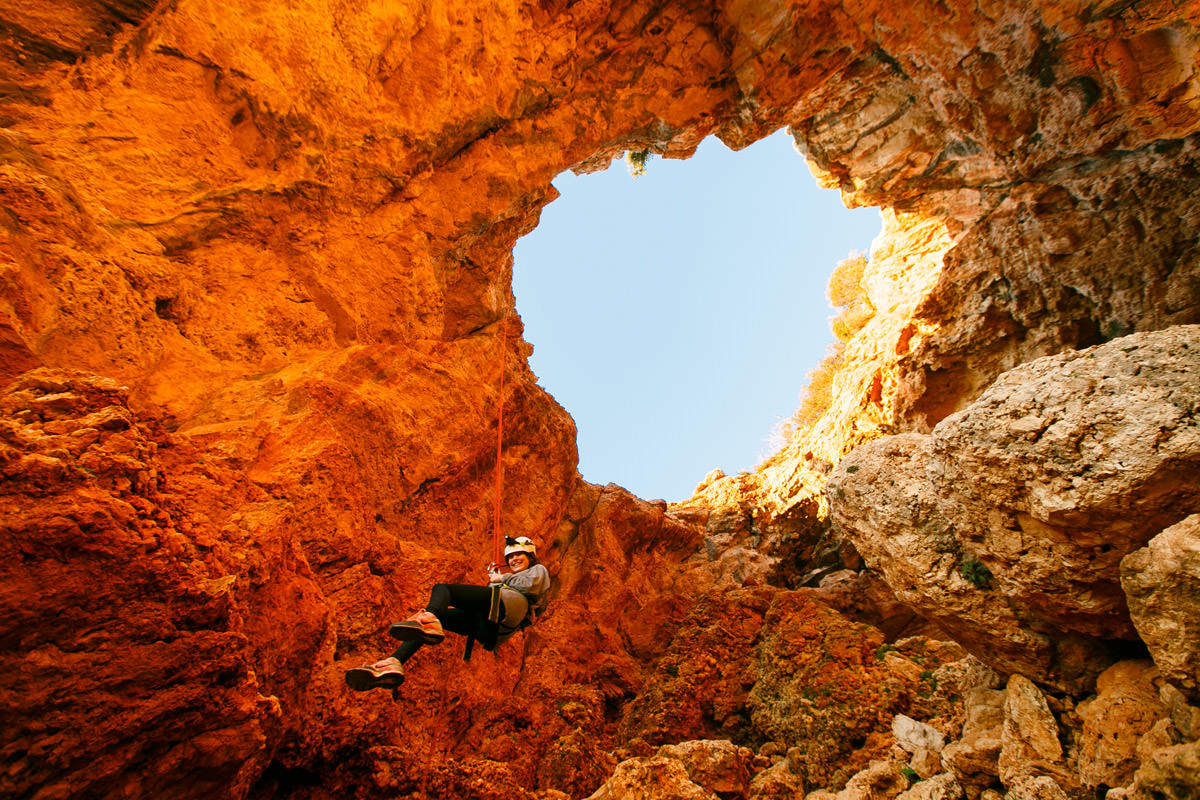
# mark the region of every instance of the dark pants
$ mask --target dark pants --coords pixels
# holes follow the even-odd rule
[[[491,598],[491,589],[487,586],[456,584],[436,584],[432,589],[426,609],[437,617],[446,631],[481,638],[481,633],[490,632],[494,640],[494,624],[487,621]],[[424,643],[417,641],[409,641],[401,643],[392,656],[405,663]],[[504,618],[504,610],[501,603],[500,618]]]

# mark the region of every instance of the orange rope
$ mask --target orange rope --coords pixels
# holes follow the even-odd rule
[[[498,567],[503,564],[504,539],[501,528],[501,510],[503,471],[502,456],[504,387],[508,315],[506,310],[503,320],[500,347],[500,369],[498,407],[497,449],[495,493],[494,500],[493,551],[492,563]]]

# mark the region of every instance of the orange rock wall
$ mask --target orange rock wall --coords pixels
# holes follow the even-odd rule
[[[884,205],[887,225],[866,279],[878,316],[856,342],[831,415],[755,489],[771,516],[812,502],[814,466],[881,432],[935,423],[1012,363],[1117,331],[1195,320],[1196,9],[1170,3],[1088,4],[739,2],[665,5],[635,2],[313,3],[21,3],[0,12],[0,376],[13,382],[4,405],[0,523],[5,529],[3,668],[19,721],[0,734],[5,794],[265,796],[315,782],[321,791],[417,792],[514,797],[514,785],[583,794],[596,786],[619,738],[620,709],[637,694],[693,599],[757,573],[697,554],[707,521],[578,482],[572,420],[535,384],[515,316],[507,343],[504,529],[537,537],[557,578],[556,612],[520,647],[460,665],[449,648],[420,655],[404,693],[423,701],[404,707],[346,694],[340,671],[380,653],[384,625],[420,604],[433,580],[475,580],[487,558],[502,317],[511,310],[511,248],[554,195],[548,182],[563,169],[597,169],[629,147],[686,157],[711,132],[736,148],[789,124],[822,180],[856,203]],[[62,687],[86,674],[84,711],[62,710]],[[1114,247],[1134,280],[1111,281]],[[111,430],[97,412],[127,421]]]

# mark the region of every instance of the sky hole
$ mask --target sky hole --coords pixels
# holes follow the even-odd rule
[[[866,252],[881,226],[877,209],[845,209],[837,192],[819,188],[785,130],[735,153],[710,136],[689,161],[650,159],[642,176],[634,178],[620,161],[604,172],[578,176],[566,172],[553,181],[561,196],[544,209],[537,229],[519,241],[515,250],[514,293],[534,353],[530,364],[540,383],[576,419],[581,475],[595,484],[616,483],[647,499],[685,500],[708,471],[718,467],[728,474],[749,470],[771,454],[779,425],[795,411],[809,371],[817,365],[833,341],[826,285],[834,266],[853,252]]]

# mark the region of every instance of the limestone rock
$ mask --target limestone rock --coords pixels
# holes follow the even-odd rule
[[[610,748],[651,749],[641,733],[681,738],[773,729],[793,747],[810,732],[843,738],[817,742],[813,768],[840,780],[889,747],[891,717],[949,705],[929,670],[873,661],[881,637],[787,598],[766,633],[753,629],[767,602],[753,593],[714,599],[741,584],[796,587],[858,561],[825,526],[824,477],[847,450],[872,437],[937,425],[1017,364],[1123,335],[1200,322],[1195,196],[1200,182],[1200,117],[1194,59],[1200,10],[1194,3],[1010,3],[921,0],[915,4],[578,2],[406,4],[329,1],[64,3],[19,0],[0,10],[0,380],[20,382],[0,428],[5,567],[6,696],[3,750],[19,759],[0,775],[0,794],[228,796],[284,794],[298,775],[337,795],[412,794],[429,786],[443,797],[524,800],[589,794],[611,769]],[[847,345],[827,413],[758,475],[710,484],[736,512],[728,531],[577,477],[574,424],[533,377],[511,291],[512,247],[555,196],[554,175],[603,169],[625,149],[685,158],[711,133],[736,149],[786,125],[820,179],[852,204],[880,203],[885,226],[862,282],[875,315]],[[378,655],[387,623],[412,611],[435,580],[477,580],[486,561],[497,460],[506,478],[501,529],[535,536],[557,581],[551,614],[491,659],[462,664],[450,647],[421,651],[404,691],[441,701],[400,706],[346,693],[341,671]],[[977,644],[1007,665],[1021,652],[1072,686],[1089,686],[1096,629],[1123,636],[1107,585],[1043,583],[1009,620],[984,607],[961,627],[996,622],[996,635]],[[1009,586],[1015,548],[971,549]],[[78,676],[70,709],[28,683]],[[725,636],[753,653],[726,646],[727,667],[702,660]],[[1081,627],[1087,631],[1047,658],[1046,639]],[[1074,457],[1068,435],[1062,458],[1100,474],[1106,465]],[[494,451],[496,409],[505,408],[504,453]],[[1033,414],[1013,418],[1015,435],[1037,433]],[[1062,617],[1062,596],[1096,603]],[[799,665],[796,681],[770,655],[789,654]],[[629,721],[631,707],[654,710],[643,727]],[[716,609],[722,631],[689,612]],[[672,719],[676,707],[703,730]]]
[[[792,772],[786,760],[782,760],[752,777],[750,785],[749,800],[802,800],[806,797],[804,782],[800,776]]]
[[[931,750],[918,749],[911,756],[909,763],[911,767],[921,779],[927,780],[942,772],[942,763],[939,754]]]
[[[1081,782],[1088,787],[1121,787],[1129,785],[1139,764],[1138,749],[1144,735],[1168,713],[1153,680],[1158,677],[1158,669],[1149,662],[1118,662],[1103,673],[1098,680],[1096,697],[1081,704],[1078,710],[1083,722],[1082,735],[1079,748],[1078,767]]]
[[[716,795],[691,781],[684,766],[679,760],[663,756],[631,759],[619,763],[612,776],[595,792],[589,796],[587,800],[718,800]]]
[[[919,750],[928,750],[936,753],[941,751],[945,744],[945,737],[941,732],[930,726],[903,715],[897,715],[892,721],[892,731],[897,743],[910,753],[915,753]]]
[[[964,791],[951,773],[940,773],[918,782],[906,791],[897,796],[897,800],[962,800],[965,796]]]
[[[1194,478],[1200,458],[1200,436],[1193,422],[1200,386],[1193,378],[1200,366],[1200,326],[1183,326],[1159,333],[1139,334],[1087,350],[1033,361],[1006,373],[969,407],[941,422],[932,435],[906,434],[880,439],[856,450],[832,474],[828,490],[833,516],[872,567],[880,570],[901,599],[937,623],[982,660],[1006,672],[1021,672],[1065,688],[1083,689],[1104,664],[1103,639],[1134,637],[1118,578],[1119,560],[1200,503]]]
[[[208,481],[252,508],[252,498],[269,508],[271,502],[235,476],[211,469],[205,477],[178,468],[177,458],[189,462],[196,453],[174,445],[159,420],[138,415],[129,409],[129,389],[112,380],[78,372],[41,369],[22,374],[0,397],[0,577],[5,647],[0,653],[7,709],[0,744],[12,761],[0,781],[0,793],[15,797],[28,784],[59,796],[102,796],[116,783],[139,795],[171,794],[197,798],[226,791],[245,793],[271,758],[270,743],[278,740],[283,714],[278,694],[288,697],[294,682],[267,683],[257,669],[255,649],[246,634],[249,604],[271,605],[273,597],[288,597],[301,646],[281,658],[302,682],[309,679],[326,621],[316,602],[312,578],[285,567],[294,551],[233,565],[206,558],[208,551],[224,547],[214,525],[193,530],[184,495],[215,498]],[[150,762],[134,756],[145,748],[149,736],[160,754]],[[280,647],[290,634],[278,632],[268,639]],[[280,532],[259,530],[266,540]]]
[[[1044,770],[1061,771],[1064,752],[1059,737],[1059,728],[1042,692],[1028,679],[1019,674],[1011,676],[1005,691],[1003,733],[998,765],[1000,780],[1007,786],[1012,786],[1019,776],[1042,774]]]
[[[898,796],[908,789],[910,781],[902,772],[897,762],[882,760],[873,762],[865,769],[854,775],[837,795],[837,800],[889,800]]]
[[[695,783],[727,800],[734,798],[747,798],[751,778],[749,766],[754,754],[749,749],[737,747],[727,740],[694,740],[660,747],[656,756],[674,758],[683,764],[690,779]]]
[[[938,628],[899,601],[892,590],[873,572],[842,569],[824,575],[816,587],[800,590],[851,618],[878,627],[889,640],[918,635],[943,639],[948,638]]]
[[[1143,548],[1127,555],[1121,562],[1121,581],[1128,600],[1131,616],[1140,636],[1146,643],[1163,675],[1184,690],[1193,701],[1200,701],[1200,515],[1193,515],[1158,534]]]
[[[874,760],[882,759],[891,747],[890,722],[897,712],[920,713],[913,710],[921,703],[929,703],[921,715],[930,717],[949,712],[949,701],[931,689],[935,668],[961,655],[960,649],[928,647],[921,656],[924,663],[919,667],[884,644],[878,631],[850,622],[798,593],[782,597],[768,613],[763,637],[755,648],[753,665],[754,685],[748,697],[751,724],[758,737],[783,742],[796,749],[787,751],[792,771],[803,777],[807,786],[837,788]],[[903,672],[893,669],[886,659],[891,654],[917,669]]]
[[[998,761],[1003,741],[1005,692],[981,687],[967,691],[965,698],[966,714],[961,740],[951,743],[944,748],[941,755],[943,762],[971,798],[979,797],[980,793],[998,783],[999,772]]]
[[[1153,798],[1164,798],[1168,800],[1195,800],[1200,782],[1200,742],[1192,742],[1158,749],[1144,759],[1136,774],[1131,796],[1137,800],[1149,800]]]
[[[1007,791],[1006,795],[1016,800],[1068,800],[1068,795],[1058,783],[1051,777],[1044,775],[1019,775],[1014,777],[1006,785]]]
[[[1200,739],[1200,708],[1187,702],[1187,698],[1174,685],[1164,682],[1159,688],[1159,697],[1167,709],[1171,722],[1185,740],[1189,741]]]

